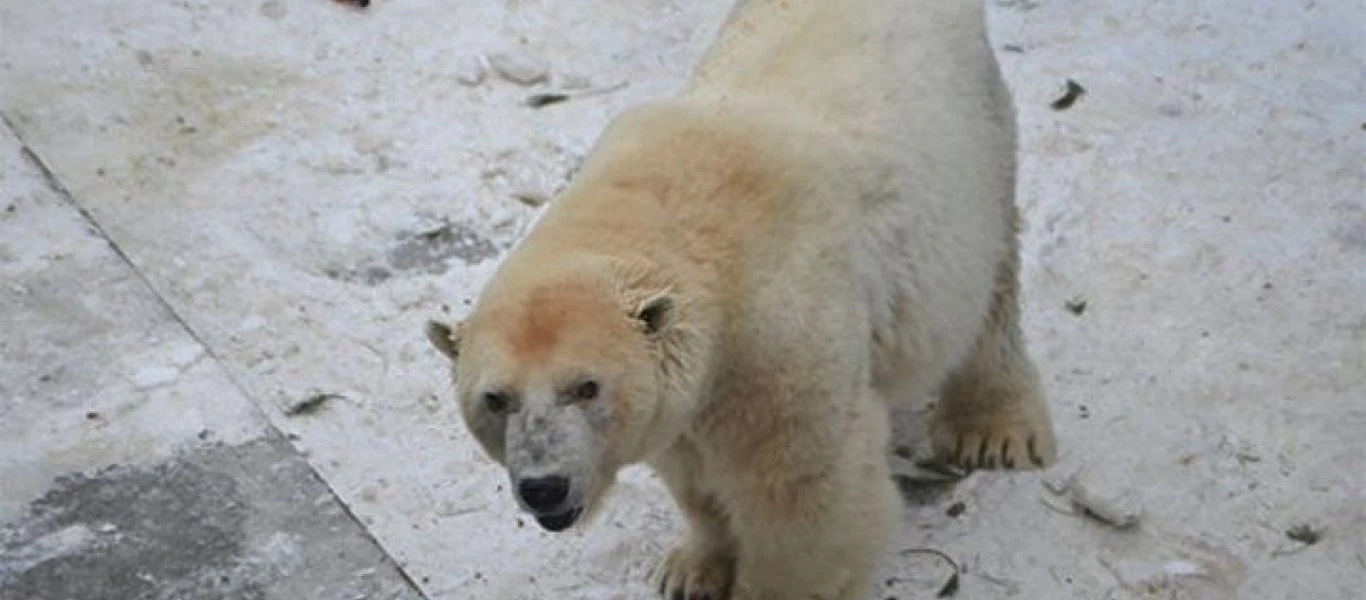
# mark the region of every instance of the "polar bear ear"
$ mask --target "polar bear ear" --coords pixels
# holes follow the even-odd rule
[[[674,317],[675,302],[671,296],[663,292],[646,298],[635,311],[635,318],[640,321],[644,330],[647,335],[655,335],[671,324]]]
[[[453,362],[458,358],[460,346],[462,323],[457,321],[453,327],[430,319],[426,325],[425,330],[428,338],[434,347]]]

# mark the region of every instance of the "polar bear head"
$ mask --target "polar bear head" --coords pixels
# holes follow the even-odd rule
[[[563,531],[594,510],[620,468],[641,461],[670,444],[681,433],[693,403],[682,389],[688,366],[676,350],[688,337],[679,322],[680,304],[667,289],[644,290],[624,285],[610,277],[549,275],[543,266],[524,279],[510,273],[490,284],[467,319],[450,325],[430,321],[426,330],[432,344],[451,360],[456,395],[466,425],[488,455],[507,469],[515,499],[548,531]]]

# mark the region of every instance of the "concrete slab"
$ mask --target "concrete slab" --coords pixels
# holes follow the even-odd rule
[[[289,444],[269,426],[204,346],[194,339],[92,224],[64,199],[9,130],[0,128],[0,373],[0,598],[11,600],[252,598],[256,599],[417,598],[417,593]]]
[[[301,457],[280,435],[270,435],[234,446],[219,443],[201,444],[151,468],[119,465],[58,479],[52,488],[31,504],[31,514],[3,529],[3,549],[0,553],[0,597],[22,600],[116,599],[195,600],[238,598],[267,600],[324,599],[416,600],[421,596],[351,517]]]
[[[56,475],[112,464],[154,464],[167,460],[184,446],[209,441],[237,445],[264,436],[268,426],[201,345],[188,334],[100,234],[53,190],[8,129],[0,129],[0,182],[0,281],[0,350],[5,358],[0,363],[0,480],[5,484],[0,523],[16,518],[27,500],[41,496]]]
[[[550,537],[519,521],[495,470],[465,435],[447,399],[445,375],[417,330],[429,313],[460,313],[506,249],[532,221],[611,114],[678,82],[728,9],[729,1],[608,3],[574,0],[457,4],[432,0],[378,1],[362,12],[338,3],[160,1],[138,3],[0,3],[0,107],[279,427],[298,435],[311,463],[432,598],[650,598],[651,590],[637,583],[678,525],[659,484],[638,472],[629,477],[602,523],[583,537]],[[1366,391],[1366,130],[1366,47],[1357,34],[1366,12],[1360,2],[1204,0],[1189,3],[990,0],[997,44],[1020,109],[1029,335],[1049,380],[1066,458],[1058,473],[1080,470],[1084,486],[1144,507],[1139,527],[1117,532],[1070,511],[1066,498],[1045,493],[1038,476],[977,476],[908,510],[902,548],[934,546],[967,565],[959,593],[976,598],[1351,598],[1366,569],[1366,413],[1359,400]],[[889,554],[879,597],[934,597],[943,569],[925,554]],[[531,93],[584,87],[601,92],[535,110],[524,103]],[[321,392],[339,395],[312,414],[289,417],[288,408]],[[1070,108],[1050,108],[1070,77],[1087,90]],[[1325,532],[1313,546],[1286,538],[1301,523]],[[492,72],[476,56],[492,57],[511,77]]]

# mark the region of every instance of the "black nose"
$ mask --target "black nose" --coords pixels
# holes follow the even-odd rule
[[[549,512],[558,508],[568,495],[569,491],[569,479],[560,476],[553,475],[545,477],[520,479],[518,483],[518,493],[529,508],[537,512]]]

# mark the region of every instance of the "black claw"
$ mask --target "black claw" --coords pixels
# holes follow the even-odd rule
[[[957,438],[954,452],[950,462],[958,463],[963,460],[963,446],[964,442],[961,436]]]
[[[687,600],[685,594],[681,589],[676,589],[672,595],[672,600]]]
[[[978,453],[978,464],[987,468],[989,468],[991,458],[988,453],[989,449],[989,438],[983,437],[979,446]]]
[[[1043,461],[1039,456],[1036,449],[1036,443],[1035,439],[1032,435],[1027,442],[1027,449],[1030,460],[1038,467],[1043,467]]]
[[[658,588],[658,595],[662,598],[666,597],[668,578],[667,573],[662,575],[659,579]]]
[[[943,455],[939,455],[938,457],[932,460],[922,460],[915,463],[917,467],[944,477],[956,478],[960,478],[962,475],[957,465],[947,460]]]

